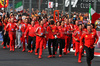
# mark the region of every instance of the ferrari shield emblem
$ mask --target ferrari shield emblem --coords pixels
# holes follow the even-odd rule
[[[54,32],[54,30],[51,31]]]

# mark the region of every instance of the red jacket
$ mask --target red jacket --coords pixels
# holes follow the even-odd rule
[[[55,25],[51,25],[47,27],[48,37],[50,39],[55,39],[54,35],[56,35],[58,29],[57,28]]]
[[[83,38],[85,40],[85,44],[83,44],[89,48],[94,48],[94,45],[93,47],[94,43],[97,44],[98,38],[97,34],[93,31],[89,34],[90,33],[85,33],[81,36],[80,43],[81,47],[83,43],[82,42]],[[96,37],[96,41],[95,39]]]
[[[22,33],[26,33],[25,32],[28,26],[28,24],[24,24],[26,23],[22,24],[22,25],[21,29]]]
[[[67,34],[70,35],[70,31],[71,29],[70,25],[65,24],[65,26],[67,29]]]
[[[6,31],[7,30],[10,32],[15,32],[17,30],[15,30],[17,27],[18,26],[14,23],[8,23],[6,27]]]
[[[26,37],[28,33],[28,36],[34,37],[35,35],[35,28],[34,30],[35,27],[31,25],[29,26],[28,26],[25,32],[25,35]]]
[[[74,25],[74,30],[78,30],[80,28],[76,25]]]
[[[96,29],[92,29],[92,31],[96,32]]]
[[[68,28],[59,26],[58,28],[59,32],[58,30],[59,35],[57,37],[61,39],[65,39],[67,33],[67,29]]]
[[[46,30],[42,27],[44,26],[41,26],[37,27],[37,28],[35,32],[42,35],[43,37],[44,35],[44,31]]]
[[[76,39],[78,40],[75,42],[80,42],[80,39],[82,35],[82,31],[80,30],[78,30],[74,32],[73,37]]]

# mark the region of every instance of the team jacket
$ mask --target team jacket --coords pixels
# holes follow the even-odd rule
[[[39,26],[39,28],[38,26],[35,32],[43,36],[40,37],[44,37],[45,28],[44,30],[43,26]]]
[[[80,30],[76,30],[78,31],[75,31],[73,35],[75,39],[77,39],[76,43],[77,42],[80,42],[80,39],[82,35],[82,31]]]
[[[28,33],[28,36],[34,37],[35,35],[35,27],[31,25],[29,26],[28,26],[25,32],[25,36],[27,36]]]
[[[80,43],[81,47],[83,43],[82,42],[83,38],[85,40],[85,44],[83,44],[89,48],[94,48],[93,44],[94,46],[94,43],[97,44],[98,38],[98,37],[95,31],[93,31],[89,34],[90,33],[85,33],[81,36]],[[95,39],[96,37],[96,41]]]
[[[17,30],[15,30],[17,27],[18,26],[14,23],[8,23],[6,27],[6,31],[8,29],[9,32],[15,32]]]
[[[57,34],[57,27],[55,25],[51,25],[47,27],[48,38],[51,39],[55,39],[55,36],[53,36]]]
[[[28,24],[24,24],[26,23],[22,24],[22,25],[21,29],[22,33],[26,33],[25,32],[28,26]]]
[[[67,33],[67,29],[68,28],[64,27],[59,26],[58,29],[58,34],[60,35],[56,36],[61,39],[65,39]]]

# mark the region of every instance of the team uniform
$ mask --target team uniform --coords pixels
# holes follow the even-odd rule
[[[55,57],[55,48],[56,44],[55,46],[56,42],[55,36],[57,32],[57,27],[55,25],[51,25],[47,27],[48,37],[48,45],[49,57],[48,55],[49,58],[52,57],[51,48],[51,42],[53,46],[53,57]]]
[[[89,35],[88,31],[87,33],[85,33],[81,36],[80,45],[83,46],[83,44],[82,40],[84,39],[85,43],[84,44],[86,52],[86,54],[87,62],[88,66],[91,66],[91,61],[94,57],[94,46],[92,45],[97,44],[98,39],[97,35],[95,31],[92,31]],[[95,39],[96,37],[96,41]]]
[[[15,43],[16,35],[16,31],[17,25],[14,23],[8,23],[6,29],[7,31],[7,28],[9,32],[10,44],[10,51],[15,51]]]
[[[36,36],[36,47],[35,54],[38,54],[38,49],[39,51],[39,58],[41,58],[42,53],[43,49],[43,45],[44,37],[44,30],[43,26],[39,26],[36,30],[36,33],[40,34]],[[40,35],[42,36],[39,36]]]
[[[25,32],[25,36],[29,35],[28,36],[28,47],[29,51],[28,52],[32,53],[35,48],[35,41],[36,43],[35,36],[35,27],[31,25],[29,26],[28,26]],[[31,48],[31,43],[33,40],[33,44]]]
[[[60,44],[59,53],[59,57],[63,56],[62,55],[62,48],[65,48],[65,39],[67,32],[67,28],[65,26],[61,27],[63,26],[59,26],[58,29],[58,37],[57,35],[58,40],[57,45],[59,43]]]
[[[65,36],[65,47],[63,52],[65,53],[63,54],[67,54],[67,50],[69,46],[69,40],[70,40],[69,38],[70,36],[69,37],[70,33],[71,28],[70,25],[65,24],[65,28],[67,29],[67,34]]]
[[[25,32],[28,26],[28,25],[29,24],[26,23],[22,24],[21,30],[22,32],[22,37],[23,49],[22,51],[25,51],[26,47],[25,49]],[[27,44],[28,42],[28,35],[27,37]]]
[[[79,29],[77,25],[74,25],[74,32],[73,30],[72,36],[74,36],[75,32]],[[75,50],[75,44],[76,42],[74,38],[72,38],[73,42],[73,50]]]

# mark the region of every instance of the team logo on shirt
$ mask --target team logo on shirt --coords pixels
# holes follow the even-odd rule
[[[25,25],[24,26],[25,28]]]
[[[31,29],[31,28],[32,27],[28,28]]]
[[[43,33],[40,34],[43,35]]]
[[[93,35],[93,32],[92,33]]]
[[[52,27],[54,27],[53,25]]]
[[[51,31],[54,32],[54,30]]]
[[[88,37],[87,34],[86,37]]]
[[[77,33],[80,34],[80,32]]]
[[[13,28],[12,31],[14,30]]]
[[[60,28],[59,30],[61,30]]]
[[[11,23],[10,26],[11,28]]]

